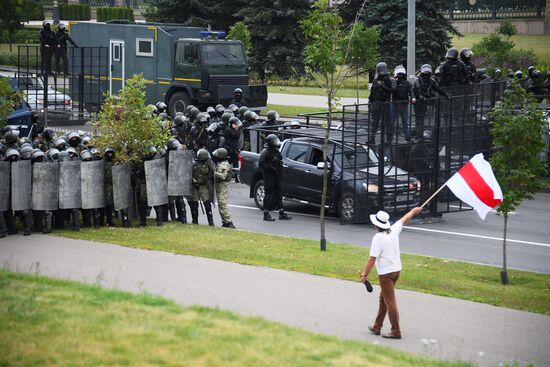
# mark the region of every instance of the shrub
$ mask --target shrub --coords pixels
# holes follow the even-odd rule
[[[89,5],[79,4],[59,4],[59,14],[61,19],[66,20],[91,20],[91,11]]]
[[[0,65],[16,66],[18,65],[17,54],[15,53],[4,52],[0,52]]]
[[[129,8],[121,7],[104,7],[97,9],[97,21],[101,22],[105,22],[113,20],[125,20],[134,21],[134,17],[133,10]]]

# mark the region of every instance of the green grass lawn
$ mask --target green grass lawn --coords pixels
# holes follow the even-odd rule
[[[199,307],[183,308],[168,300],[148,295],[137,295],[64,281],[0,271],[0,366],[149,366],[153,365],[206,367],[215,366],[391,366],[468,366],[464,364],[432,360],[369,344],[318,335],[258,318],[242,317],[229,312]]]
[[[319,87],[305,87],[283,86],[274,86],[270,85],[268,88],[268,93],[281,93],[290,94],[309,95],[326,96],[325,90]],[[346,98],[356,98],[358,92],[354,89],[348,88],[344,88],[339,91],[338,96]],[[359,98],[368,98],[370,91],[367,89],[359,89]]]
[[[532,49],[540,62],[550,62],[550,36],[546,35],[516,35],[511,38],[517,48]],[[471,48],[476,43],[480,41],[487,34],[479,34],[465,33],[463,37],[453,37],[452,42],[454,47],[459,49],[467,47]]]
[[[69,230],[55,231],[53,235],[117,244],[129,247],[156,250],[222,260],[245,264],[256,265],[358,281],[358,271],[362,270],[368,255],[368,248],[350,245],[329,243],[327,252],[321,252],[317,241],[270,235],[260,233],[171,223],[161,227],[152,226],[126,229],[118,228],[84,229],[80,232],[74,232]],[[513,270],[509,271],[511,285],[503,287],[500,283],[500,274],[498,268],[436,258],[403,254],[402,259],[404,269],[399,282],[399,288],[462,299],[550,315],[550,275]],[[368,242],[374,234],[369,228],[365,226],[365,241]],[[376,284],[376,276],[370,277]]]
[[[261,111],[261,115],[266,115],[269,110],[274,110],[278,112],[280,116],[287,117],[295,117],[299,115],[297,114],[308,113],[323,112],[327,109],[307,107],[297,106],[292,106],[280,105],[268,104],[267,109]]]

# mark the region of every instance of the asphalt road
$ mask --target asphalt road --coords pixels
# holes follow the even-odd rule
[[[405,351],[441,359],[470,361],[480,366],[514,365],[532,363],[537,366],[550,366],[548,343],[550,336],[550,317],[461,300],[402,290],[396,290],[403,340],[388,340],[369,334],[366,327],[372,323],[377,311],[379,287],[375,286],[374,294],[368,294],[360,283],[273,269],[155,251],[141,250],[106,244],[41,235],[34,235],[30,237],[16,236],[0,240],[0,268],[67,279],[139,293],[146,292],[169,298],[182,305],[200,305],[233,311],[243,315],[257,316],[318,333],[378,344]],[[386,322],[384,332],[390,329]]]
[[[502,251],[503,217],[491,212],[483,222],[473,210],[465,212],[444,214],[440,220],[428,220],[412,223],[406,227],[401,236],[401,252],[432,256],[500,266],[502,265]],[[508,229],[508,268],[550,273],[550,194],[541,193],[536,195],[534,200],[523,203],[515,213],[510,215]],[[235,225],[239,228],[254,231],[315,240],[319,240],[319,208],[290,201],[285,202],[286,207],[294,217],[292,221],[284,221],[266,222],[262,220],[262,214],[249,196],[249,187],[242,184],[232,184],[230,190],[230,207]],[[367,246],[374,233],[372,227],[367,224],[341,225],[336,215],[330,215],[327,220],[327,241]],[[201,217],[201,223],[206,220]]]

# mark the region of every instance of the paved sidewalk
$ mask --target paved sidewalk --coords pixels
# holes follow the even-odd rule
[[[140,250],[113,245],[39,235],[24,237],[18,235],[0,239],[0,267],[26,273],[36,273],[52,277],[69,279],[134,292],[144,291],[172,299],[182,305],[200,305],[229,310],[245,315],[258,316],[315,332],[384,345],[406,351],[438,358],[467,360],[482,366],[490,366],[517,361],[521,364],[533,363],[537,366],[550,366],[550,317],[465,301],[402,290],[398,290],[397,297],[401,315],[403,340],[386,340],[368,333],[366,328],[374,318],[377,308],[379,289],[369,295],[359,283],[305,274],[161,252]],[[365,259],[357,259],[359,268]]]
[[[322,111],[327,109],[327,96],[303,95],[292,94],[276,93],[268,93],[268,103],[276,105],[298,106],[311,107],[318,107]],[[352,105],[357,102],[357,98],[342,98],[338,101],[341,106],[346,105]],[[360,104],[368,103],[368,98],[360,98],[359,101]]]

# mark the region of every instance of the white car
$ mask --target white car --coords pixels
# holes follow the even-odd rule
[[[17,87],[24,95],[25,99],[33,110],[40,112],[44,111],[44,85],[41,79],[33,75],[21,75],[15,77],[17,81]],[[47,93],[47,105],[48,111],[53,111],[57,112],[64,111],[72,111],[73,107],[72,99],[67,95],[56,90],[48,86]]]

